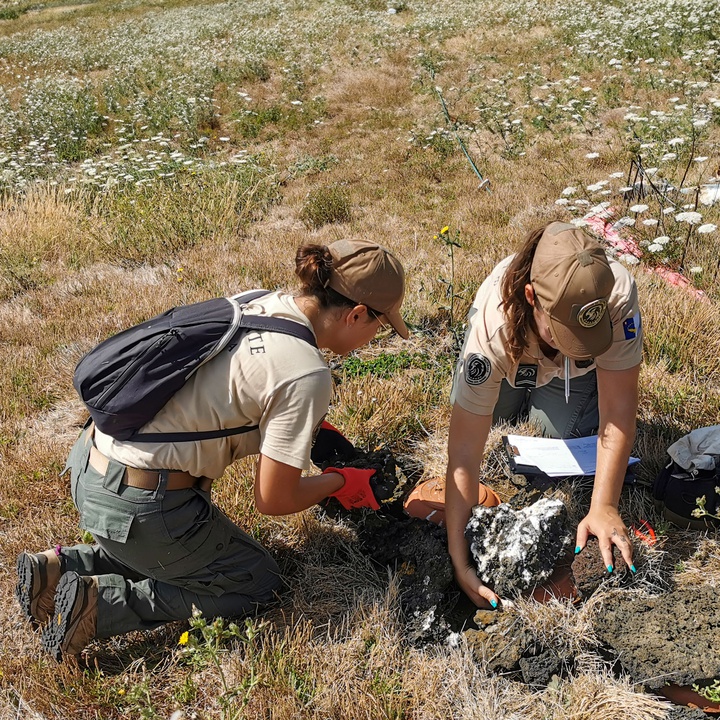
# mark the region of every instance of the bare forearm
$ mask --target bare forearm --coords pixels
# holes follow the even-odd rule
[[[255,493],[256,506],[261,513],[268,515],[287,515],[302,511],[316,504],[341,488],[345,481],[342,475],[332,472],[313,476],[301,477],[301,470],[278,462],[261,454],[256,472]]]
[[[600,420],[600,430],[598,436],[596,478],[590,507],[610,506],[617,508],[630,454],[635,438],[638,401],[638,389],[639,366],[625,371],[612,371],[598,370],[598,385]]]
[[[446,478],[446,523],[448,534],[448,547],[456,571],[462,567],[467,567],[470,561],[468,546],[463,534],[473,506],[477,504],[479,472],[485,445],[491,422],[491,417],[473,415],[456,405],[453,411],[448,448],[448,466]]]
[[[474,497],[477,498],[477,480],[471,477],[465,468],[453,467],[449,466],[446,481],[445,513],[448,538],[448,548],[454,567],[456,571],[462,567],[467,567],[470,561],[468,545],[464,536],[464,532],[474,504],[471,499],[474,485]]]
[[[597,452],[597,468],[591,503],[591,505],[611,505],[617,508],[635,436],[635,419],[633,415],[631,422],[627,422],[624,427],[613,425],[606,426],[599,434]]]
[[[464,533],[472,508],[477,503],[479,471],[487,438],[493,417],[473,415],[456,404],[451,419],[448,449],[448,468],[446,478],[446,522],[448,534],[448,546],[456,579],[463,592],[479,607],[498,607],[499,597],[480,581],[470,557],[470,552]]]

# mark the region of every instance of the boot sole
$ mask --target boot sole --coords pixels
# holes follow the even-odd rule
[[[41,563],[34,563],[29,554],[24,552],[17,556],[16,570],[18,578],[15,591],[16,597],[23,613],[27,620],[36,628],[40,626],[40,622],[35,615],[36,609],[34,600],[39,594],[39,588],[42,584],[43,569]]]
[[[74,619],[72,615],[79,595],[84,589],[83,579],[75,573],[70,572],[64,574],[61,578],[56,591],[55,600],[55,611],[52,618],[42,631],[42,648],[59,661],[63,658],[62,646],[72,625]]]

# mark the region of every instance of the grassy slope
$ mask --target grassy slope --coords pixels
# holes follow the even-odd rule
[[[97,664],[85,671],[42,656],[13,600],[14,556],[22,550],[78,541],[77,515],[58,474],[83,415],[69,383],[76,358],[101,337],[173,304],[255,286],[288,286],[294,249],[302,242],[373,236],[403,258],[410,281],[405,311],[419,331],[408,344],[387,338],[360,353],[361,367],[383,367],[382,355],[404,350],[424,361],[399,363],[389,379],[341,371],[331,417],[360,445],[391,443],[425,461],[427,477],[443,472],[453,340],[448,326],[462,320],[475,290],[492,265],[510,252],[525,231],[548,218],[577,219],[598,201],[639,220],[630,232],[647,245],[642,265],[635,266],[644,311],[646,361],[636,451],[649,481],[662,463],[667,444],[694,427],[716,423],[720,406],[716,233],[702,234],[673,218],[696,194],[691,188],[718,172],[717,41],[715,3],[678,1],[670,23],[659,0],[640,9],[622,0],[611,5],[408,1],[391,15],[382,1],[1,5],[13,10],[0,22],[0,546],[3,556],[0,699],[4,715],[21,717],[168,717],[179,706],[202,717],[662,717],[660,706],[609,676],[598,659],[589,654],[585,673],[536,693],[501,678],[488,678],[463,649],[405,647],[393,584],[355,553],[350,532],[311,515],[277,520],[261,517],[252,509],[249,460],[228,471],[216,499],[234,517],[274,549],[290,576],[284,604],[253,624],[217,667],[201,654],[193,666],[174,649],[184,626],[172,626],[152,637],[130,636],[98,647]],[[628,521],[648,516],[660,529],[668,553],[665,572],[678,582],[694,583],[704,567],[712,580],[719,573],[716,536],[679,533],[658,522],[641,490],[623,499]],[[654,196],[626,202],[620,194],[635,155],[687,192],[666,215]],[[701,303],[643,269],[680,262],[711,302]],[[483,191],[441,112],[438,87],[481,174],[492,182]],[[453,275],[446,247],[434,236],[446,225],[460,234]],[[486,480],[507,487],[498,462],[490,462]],[[718,223],[718,208],[700,206],[704,223]],[[658,234],[671,240],[657,253],[647,249]],[[446,282],[453,281],[456,295],[451,317]],[[237,691],[229,708],[219,699],[227,688]],[[629,211],[638,201],[650,206],[645,211]]]

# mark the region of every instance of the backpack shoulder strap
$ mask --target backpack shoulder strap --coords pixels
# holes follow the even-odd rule
[[[242,315],[239,326],[240,328],[271,331],[293,336],[303,340],[313,347],[317,348],[317,343],[314,335],[310,329],[302,323],[282,318],[248,315]]]

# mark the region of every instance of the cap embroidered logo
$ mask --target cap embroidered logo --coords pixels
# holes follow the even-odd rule
[[[597,299],[581,307],[577,314],[577,321],[582,327],[589,328],[597,326],[603,318],[607,308],[607,301],[604,299]]]

